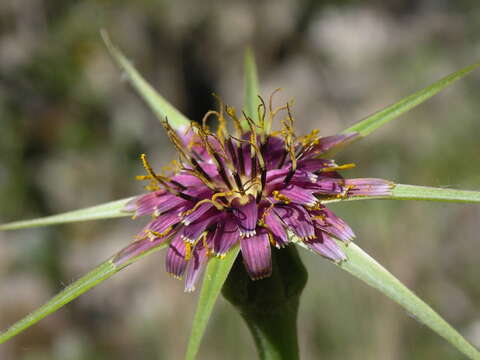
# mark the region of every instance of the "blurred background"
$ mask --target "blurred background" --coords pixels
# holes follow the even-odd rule
[[[255,47],[264,97],[277,87],[284,88],[277,101],[295,98],[294,112],[300,134],[318,127],[323,135],[333,134],[376,110],[480,58],[480,8],[477,0],[316,1],[312,0],[241,1],[83,0],[4,0],[0,2],[0,222],[48,215],[142,193],[142,185],[133,178],[143,172],[138,156],[145,151],[158,168],[175,156],[156,119],[133,91],[110,60],[98,33],[104,27],[155,88],[192,119],[198,119],[216,104],[210,93],[216,92],[229,104],[241,107],[243,50],[248,43]],[[183,294],[183,284],[164,273],[163,254],[158,253],[135,264],[4,345],[0,346],[1,360],[182,359],[198,294]],[[358,243],[437,310],[473,343],[480,347],[480,206],[423,202],[363,201],[335,205],[333,209],[355,229]],[[310,275],[301,305],[299,322],[302,359],[464,359],[459,353],[385,297],[314,254],[302,253]],[[357,163],[348,176],[389,178],[397,182],[479,190],[480,76],[478,72],[340,154],[339,161]],[[126,218],[0,233],[0,328],[5,328],[54,295],[66,285],[129,243],[144,223]],[[254,344],[239,315],[223,299],[218,302],[198,358],[203,359],[255,359]]]

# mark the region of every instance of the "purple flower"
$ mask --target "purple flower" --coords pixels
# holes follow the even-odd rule
[[[201,122],[205,125],[193,124],[191,128],[176,132],[166,121],[162,124],[179,154],[179,161],[175,161],[175,169],[170,176],[162,176],[154,172],[145,155],[141,157],[147,174],[139,179],[151,181],[147,188],[150,192],[135,199],[127,205],[127,210],[135,212],[135,216],[151,215],[152,219],[138,235],[137,240],[117,255],[114,261],[121,263],[146,250],[165,242],[169,243],[166,258],[166,271],[178,278],[185,276],[185,291],[192,291],[203,267],[211,256],[223,257],[234,246],[239,244],[246,269],[252,280],[262,279],[271,275],[271,246],[282,248],[290,243],[292,234],[312,250],[329,259],[337,262],[347,259],[334,239],[349,243],[355,236],[350,227],[322,203],[327,200],[364,196],[382,196],[391,194],[393,183],[384,180],[371,178],[345,179],[338,172],[351,168],[354,164],[340,165],[325,157],[327,153],[348,143],[359,135],[355,133],[319,137],[316,130],[305,136],[295,136],[289,105],[266,111],[263,103],[259,108],[260,120],[258,124],[244,114],[240,120],[232,107],[226,107],[226,112],[235,125],[235,135],[228,135],[223,111],[210,111]],[[279,131],[270,133],[271,123],[282,110],[286,112]],[[218,128],[214,133],[205,124],[209,115],[218,118]]]

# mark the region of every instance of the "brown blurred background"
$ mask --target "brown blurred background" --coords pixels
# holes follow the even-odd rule
[[[0,2],[0,222],[52,214],[142,193],[142,187],[133,177],[143,171],[137,155],[145,151],[159,167],[175,155],[156,119],[125,82],[111,61],[99,37],[99,29],[104,28],[154,86],[189,117],[197,120],[214,105],[213,90],[231,105],[242,105],[242,64],[244,47],[250,43],[256,52],[264,96],[279,86],[285,89],[278,99],[296,99],[294,110],[300,133],[319,128],[324,135],[335,133],[372,112],[480,58],[480,8],[477,0],[304,1],[142,1],[4,0]],[[162,254],[156,254],[135,264],[6,344],[0,346],[0,360],[182,359],[198,294],[183,294],[183,284],[165,275]],[[358,243],[430,304],[472,342],[480,347],[480,206],[421,202],[365,201],[335,205],[334,210],[355,228]],[[315,255],[302,253],[311,275],[303,298],[299,320],[302,359],[464,359],[455,349],[383,296]],[[339,160],[358,164],[348,175],[388,178],[398,182],[480,190],[480,101],[480,76],[478,72],[342,153]],[[5,328],[129,242],[143,222],[120,219],[0,233],[0,328]],[[256,356],[253,342],[240,318],[224,300],[219,300],[200,351],[200,359],[250,359]]]

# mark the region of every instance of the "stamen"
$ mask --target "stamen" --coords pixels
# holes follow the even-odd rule
[[[276,190],[272,192],[272,194],[275,200],[282,202],[286,204],[289,204],[291,201],[288,197],[282,194],[277,190]]]
[[[226,106],[225,111],[226,109],[226,112],[233,121],[236,132],[236,136],[239,137],[243,134],[243,130],[241,124],[241,123],[236,114],[235,108],[230,106]]]
[[[196,171],[197,171],[209,182],[211,182],[211,178],[210,177],[203,169],[199,164],[198,161],[192,158],[190,158],[190,160],[192,164]]]
[[[240,177],[238,173],[236,172],[235,172],[232,174],[238,189],[241,193],[244,193],[244,187]]]
[[[191,259],[192,253],[192,244],[190,242],[186,241],[184,242],[185,246],[185,257],[184,255],[185,261],[189,261]]]
[[[320,172],[332,172],[340,170],[344,170],[348,169],[355,168],[355,163],[348,163],[350,164],[346,164],[337,166],[328,167],[317,170]]]
[[[232,186],[229,180],[224,167],[223,166],[219,155],[215,153],[214,154],[214,158],[216,162],[217,166],[217,170],[218,170],[221,177],[223,181],[227,186],[230,190],[232,190]]]
[[[226,121],[224,115],[224,107],[223,102],[220,97],[215,94],[212,95],[217,99],[219,108],[219,111],[217,112],[218,116],[218,121],[217,136],[220,141],[220,143],[223,143],[228,135],[227,130]]]
[[[156,174],[151,166],[148,161],[146,154],[141,154],[141,160],[143,165],[145,169],[148,174],[148,177],[155,180],[160,184],[164,186],[169,192],[174,192],[170,185],[165,181],[165,180],[169,181],[169,179],[165,179],[165,178]]]

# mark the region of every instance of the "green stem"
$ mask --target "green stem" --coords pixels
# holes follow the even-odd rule
[[[233,267],[222,290],[224,297],[238,309],[246,322],[252,334],[261,360],[299,360],[299,354],[297,331],[297,316],[300,297],[307,280],[307,273],[294,246],[290,246],[280,251],[275,249],[272,253],[273,267],[272,276],[266,279],[255,281],[250,280],[239,256]]]

